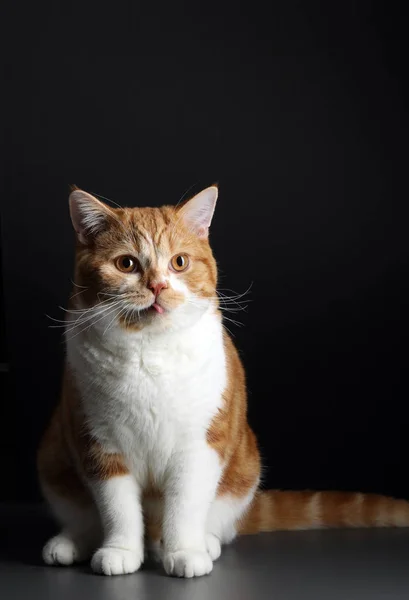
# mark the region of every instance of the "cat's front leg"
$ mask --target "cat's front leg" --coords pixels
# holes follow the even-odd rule
[[[125,474],[118,474],[112,477],[95,481],[90,484],[95,501],[98,507],[102,522],[104,534],[103,544],[94,554],[91,563],[92,568],[95,572],[107,575],[119,575],[136,572],[140,567],[144,559],[143,537],[143,523],[140,488],[135,479],[129,472]]]
[[[174,455],[170,469],[165,492],[165,500],[163,530],[163,541],[164,547],[163,562],[165,570],[168,574],[183,577],[191,577],[204,575],[211,572],[213,564],[207,549],[205,528],[208,511],[215,496],[218,483],[221,473],[221,469],[217,453],[204,442],[190,445]]]

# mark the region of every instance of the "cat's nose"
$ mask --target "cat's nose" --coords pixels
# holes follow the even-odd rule
[[[164,282],[149,282],[147,287],[152,291],[156,298],[159,295],[162,290],[162,289],[167,288],[167,284]]]

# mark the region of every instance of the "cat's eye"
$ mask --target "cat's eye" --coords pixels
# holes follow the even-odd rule
[[[186,270],[189,265],[189,257],[185,254],[178,254],[173,257],[170,262],[170,267],[173,271],[180,272]]]
[[[121,256],[117,258],[116,257],[115,264],[117,268],[117,269],[124,273],[132,273],[136,271],[137,269],[137,263],[135,259],[131,256],[125,255],[126,256]]]

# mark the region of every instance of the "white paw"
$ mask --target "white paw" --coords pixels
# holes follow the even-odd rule
[[[94,572],[106,575],[120,575],[133,573],[139,569],[143,560],[143,552],[111,547],[103,547],[96,551],[91,560],[91,566]]]
[[[220,557],[221,553],[221,544],[219,539],[214,535],[210,533],[206,535],[206,545],[207,551],[212,561],[216,560]]]
[[[63,534],[59,534],[48,541],[44,547],[42,553],[43,559],[46,564],[53,565],[70,565],[76,561],[81,560],[79,549],[74,542]]]
[[[166,554],[164,558],[164,567],[167,574],[176,576],[189,578],[209,574],[212,570],[213,564],[208,552],[197,550],[180,550],[175,552]]]

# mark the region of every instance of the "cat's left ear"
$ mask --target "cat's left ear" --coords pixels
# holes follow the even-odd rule
[[[208,232],[212,219],[218,196],[218,188],[214,185],[203,190],[196,195],[184,204],[178,211],[182,216],[182,218],[186,226],[200,238],[208,238]]]
[[[106,205],[90,194],[75,187],[69,197],[69,206],[72,223],[80,243],[86,245],[90,243],[96,235],[103,231],[113,216],[112,210]]]

